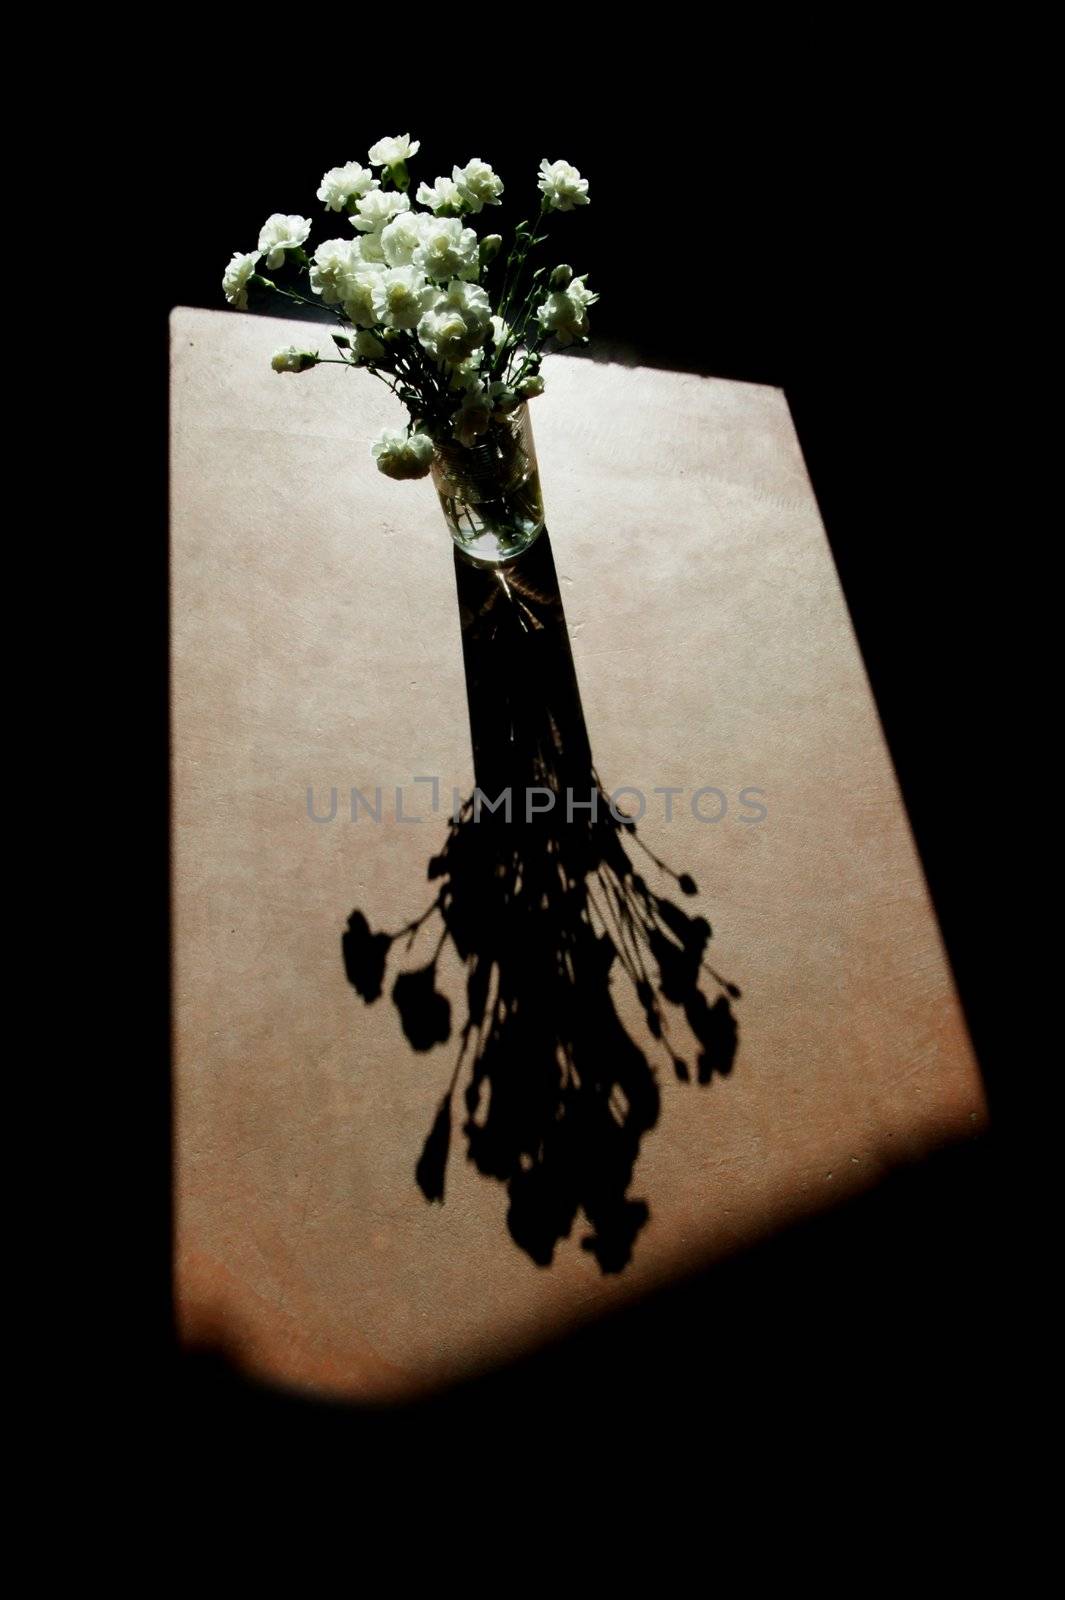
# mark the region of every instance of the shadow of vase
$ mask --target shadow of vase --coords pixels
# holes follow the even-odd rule
[[[427,866],[436,894],[421,915],[393,933],[372,930],[362,911],[352,912],[341,944],[348,978],[367,1005],[381,997],[389,964],[400,964],[390,991],[412,1049],[426,1052],[452,1038],[451,1003],[437,987],[437,965],[449,942],[465,970],[465,1015],[458,1029],[457,1059],[414,1173],[426,1200],[443,1202],[456,1094],[462,1092],[460,1128],[470,1162],[508,1190],[507,1226],[515,1243],[543,1267],[583,1218],[588,1230],[580,1241],[605,1273],[622,1271],[650,1214],[647,1200],[629,1195],[642,1138],[659,1120],[658,1073],[619,1015],[614,984],[631,983],[645,1020],[649,1045],[679,1080],[706,1085],[731,1071],[739,1037],[731,1003],[740,993],[705,961],[711,925],[652,887],[647,872],[689,898],[698,894],[692,877],[674,872],[648,850],[631,819],[612,807],[593,764],[547,530],[510,570],[475,568],[456,551],[455,564],[475,774],[475,790],[452,818],[443,847]],[[673,1041],[679,1014],[691,1033],[684,1053]],[[414,946],[435,940],[430,959],[415,961]]]

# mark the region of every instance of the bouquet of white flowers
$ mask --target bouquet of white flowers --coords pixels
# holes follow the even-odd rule
[[[568,265],[530,267],[530,257],[549,237],[541,231],[550,215],[588,205],[588,182],[568,162],[542,160],[538,180],[540,203],[536,219],[518,224],[507,256],[499,233],[480,236],[468,221],[501,204],[504,183],[479,157],[430,184],[420,183],[412,206],[408,165],[420,144],[404,135],[380,140],[369,149],[367,168],[354,161],[326,172],[316,193],[328,213],[345,215],[353,233],[310,246],[311,219],[276,213],[261,228],[256,251],[234,254],[223,278],[225,297],[237,309],[247,309],[251,284],[301,304],[328,307],[344,330],[332,333],[336,356],[294,346],[277,351],[271,363],[277,372],[299,373],[324,363],[364,368],[389,386],[410,412],[407,430],[386,430],[371,447],[379,470],[394,478],[421,478],[434,469],[448,520],[460,544],[481,537],[487,527],[505,536],[536,513],[539,493],[534,474],[523,470],[532,439],[523,442],[514,417],[527,400],[543,392],[541,348],[551,336],[561,345],[587,341],[587,309],[598,298]],[[503,496],[462,492],[491,476]],[[269,276],[284,268],[284,282]]]

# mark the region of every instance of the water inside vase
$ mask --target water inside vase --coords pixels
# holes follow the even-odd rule
[[[444,515],[455,543],[474,560],[493,565],[514,558],[530,546],[545,524],[537,461],[525,406],[506,418],[497,420],[471,447],[438,448],[433,466],[433,476]]]

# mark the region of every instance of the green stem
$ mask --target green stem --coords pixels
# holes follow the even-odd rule
[[[524,337],[531,317],[535,298],[531,284],[530,289],[518,318],[513,326],[513,337],[509,344],[507,371],[503,378],[508,384],[512,382],[511,371],[513,361],[520,345],[526,344],[526,354],[522,372],[530,357],[544,340],[538,328],[531,349]]]
[[[276,293],[301,304],[311,307],[316,310],[325,309],[335,316],[344,324],[348,320],[341,309],[334,306],[328,306],[320,299],[310,299],[293,290],[284,288],[262,275],[256,274],[256,279]]]
[[[508,287],[515,245],[508,259],[507,268],[504,280],[504,290],[500,303],[499,316],[505,321],[527,259],[547,211],[546,201],[542,201],[536,220],[521,251],[516,260],[514,276]]]

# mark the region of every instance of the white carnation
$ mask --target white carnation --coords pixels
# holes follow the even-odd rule
[[[423,212],[408,212],[400,212],[382,231],[379,237],[383,258],[389,266],[394,268],[410,266],[416,249],[421,245],[426,225],[432,220]]]
[[[309,277],[312,292],[321,295],[324,304],[332,305],[344,299],[353,273],[360,260],[357,239],[334,239],[322,243],[315,251]]]
[[[409,266],[382,270],[373,280],[372,301],[375,323],[402,329],[412,329],[418,326],[423,313],[437,297],[437,291],[427,285],[424,276],[417,268]]]
[[[433,453],[432,441],[427,434],[419,432],[409,435],[399,430],[386,429],[370,448],[381,472],[396,479],[414,479],[426,476],[431,468]]]
[[[418,338],[423,347],[439,362],[461,362],[483,343],[490,324],[490,303],[484,291],[477,286],[455,279],[430,301],[418,325]]]
[[[372,166],[380,166],[391,167],[414,156],[420,148],[420,141],[411,141],[409,134],[387,137],[376,142],[369,150],[368,158]]]
[[[484,386],[479,383],[466,390],[460,407],[452,416],[452,431],[455,438],[465,446],[472,446],[478,436],[487,429],[491,421],[491,405]]]
[[[372,327],[378,320],[374,306],[374,297],[378,281],[387,269],[377,264],[360,262],[349,276],[345,284],[343,307],[344,313],[352,323],[362,327]]]
[[[462,210],[473,213],[480,212],[485,204],[499,205],[504,185],[489,165],[478,158],[474,158],[464,168],[454,167],[451,179],[463,198]]]
[[[248,305],[247,292],[248,281],[254,273],[261,253],[256,251],[251,253],[234,252],[233,256],[224,273],[222,284],[227,302],[239,310],[246,310]]]
[[[588,323],[586,308],[598,299],[597,295],[588,291],[581,279],[574,279],[567,290],[551,293],[537,311],[537,318],[546,333],[555,335],[560,345],[568,345],[587,333]]]
[[[259,233],[258,247],[260,252],[266,253],[266,267],[274,271],[284,263],[286,249],[299,249],[308,237],[311,227],[311,221],[301,216],[276,213],[269,217]]]
[[[464,228],[460,218],[426,218],[422,241],[413,259],[429,279],[438,282],[454,279],[473,279],[479,270],[478,242],[476,233],[471,228]]]
[[[457,390],[466,389],[480,382],[481,362],[482,351],[476,349],[471,355],[458,362],[450,363],[448,367],[450,387]]]
[[[453,179],[446,177],[438,177],[432,186],[423,182],[419,185],[416,196],[417,202],[437,214],[446,209],[458,214],[464,210],[463,195],[458,185]]]
[[[393,191],[383,191],[378,189],[368,193],[357,201],[357,212],[349,219],[357,230],[364,233],[379,232],[399,213],[408,211],[410,207],[408,195]]]
[[[503,318],[493,313],[490,319],[494,343],[496,350],[500,349],[506,339],[510,337],[511,329],[509,323],[505,322]]]
[[[277,350],[272,358],[271,365],[274,371],[281,373],[286,372],[298,373],[314,367],[318,361],[317,353],[292,346]]]
[[[339,212],[346,210],[350,200],[362,198],[365,194],[379,187],[379,181],[368,168],[363,168],[358,162],[349,162],[342,166],[331,169],[324,174],[316,196],[332,211]]]
[[[576,206],[590,203],[587,194],[588,184],[576,168],[564,161],[548,162],[545,158],[541,161],[538,187],[543,193],[547,208],[551,210],[570,211]]]
[[[571,301],[579,310],[583,311],[589,306],[597,302],[599,298],[598,294],[590,291],[582,278],[574,278],[565,292]]]
[[[512,387],[500,379],[490,384],[488,390],[489,401],[494,412],[504,415],[516,409],[521,403],[522,398]]]
[[[457,309],[445,307],[431,309],[424,314],[418,325],[418,339],[424,349],[440,363],[456,363],[466,358],[478,345],[478,334],[472,330]]]
[[[354,241],[358,254],[359,261],[367,264],[386,265],[382,245],[382,236],[380,232],[366,232],[358,235]]]

